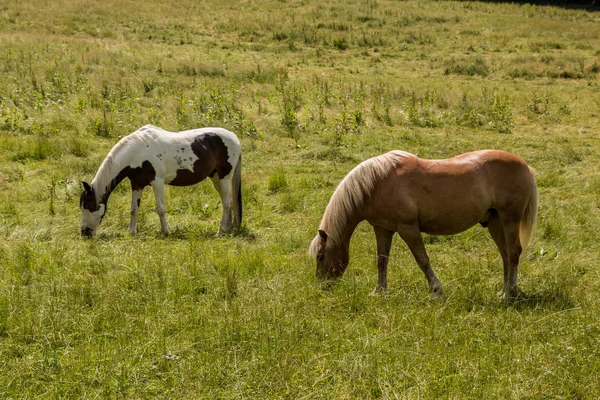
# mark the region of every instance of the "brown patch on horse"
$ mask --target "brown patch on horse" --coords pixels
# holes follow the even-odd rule
[[[134,168],[127,167],[118,174],[120,175],[123,173],[130,179],[133,190],[140,190],[149,185],[153,182],[156,176],[156,172],[152,164],[148,161],[144,161],[140,167]]]
[[[116,177],[112,179],[105,189],[104,193],[98,203],[94,188],[84,182],[82,182],[85,189],[80,198],[80,207],[93,212],[97,210],[101,204],[106,204],[111,193],[122,180],[126,177],[130,179],[132,188],[134,190],[140,190],[149,185],[155,179],[156,173],[154,168],[149,161],[144,161],[140,167],[132,168],[128,166],[124,168],[118,173]]]
[[[220,136],[214,133],[206,133],[195,138],[191,145],[192,150],[198,159],[194,162],[193,171],[186,169],[181,169],[177,170],[176,177],[167,184],[175,186],[185,186],[194,184],[200,182],[208,177],[212,177],[216,174],[221,179],[228,175],[231,171],[233,167],[228,161],[228,156],[227,147]]]
[[[84,192],[80,195],[80,208],[92,211],[96,211],[98,208],[98,206],[94,189],[90,185],[85,182],[82,182],[84,188]]]

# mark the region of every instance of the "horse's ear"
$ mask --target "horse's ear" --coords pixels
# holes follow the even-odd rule
[[[323,230],[318,229],[320,230],[318,230],[319,236],[324,240],[322,241],[326,241],[328,237],[328,234]]]
[[[91,193],[92,191],[92,189],[90,185],[86,182],[82,181],[82,184],[85,191]]]

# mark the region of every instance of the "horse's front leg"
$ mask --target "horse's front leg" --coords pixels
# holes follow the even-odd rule
[[[417,226],[406,226],[399,230],[398,232],[402,239],[406,242],[414,257],[417,263],[425,275],[431,291],[434,296],[439,296],[443,294],[442,286],[431,267],[429,259],[423,241],[420,230]]]
[[[165,216],[166,212],[166,208],[164,202],[164,180],[160,179],[155,179],[152,185],[155,197],[156,203],[156,211],[160,219],[161,225],[162,230],[164,234],[168,235],[169,231]]]
[[[142,189],[132,189],[132,197],[130,213],[130,220],[129,231],[131,234],[135,234],[137,230],[137,217],[141,200],[142,194]]]
[[[377,256],[378,278],[377,285],[372,294],[378,294],[387,290],[387,269],[392,240],[394,232],[382,228],[377,226],[373,226],[376,237],[377,245]]]

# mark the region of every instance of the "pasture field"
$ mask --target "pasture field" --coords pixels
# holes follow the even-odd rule
[[[597,399],[600,394],[600,80],[600,13],[581,9],[469,1],[305,0],[258,1],[8,0],[0,2],[0,398],[307,398],[487,398],[509,399],[560,398]],[[429,296],[425,279],[404,243],[396,236],[390,259],[388,294],[370,296],[376,284],[375,238],[367,223],[360,225],[351,242],[351,263],[342,279],[327,290],[317,287],[307,250],[329,199],[339,181],[359,162],[392,149],[402,149],[426,158],[443,158],[482,148],[497,148],[517,153],[536,169],[540,200],[537,228],[519,272],[520,298],[506,305],[496,297],[502,283],[501,258],[486,230],[478,226],[456,236],[424,236],[432,264],[447,293],[440,301]],[[151,190],[144,191],[136,236],[128,235],[130,188],[125,182],[112,194],[106,216],[94,240],[79,237],[81,180],[90,181],[108,151],[119,139],[147,123],[173,130],[220,125],[237,133],[243,145],[244,227],[234,234],[216,237],[221,211],[218,196],[209,181],[193,187],[167,188],[166,203],[171,236],[162,237]]]

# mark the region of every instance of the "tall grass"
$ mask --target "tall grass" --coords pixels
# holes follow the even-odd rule
[[[597,267],[599,232],[600,176],[598,172],[598,12],[523,4],[437,1],[295,2],[149,2],[144,6],[123,0],[96,3],[62,0],[55,2],[12,1],[0,6],[0,341],[0,398],[548,398],[594,398],[598,392],[599,278]],[[518,277],[522,295],[516,303],[502,304],[496,296],[502,281],[501,259],[486,230],[478,226],[453,237],[425,236],[432,264],[448,292],[442,300],[431,299],[423,276],[403,242],[395,240],[391,256],[388,294],[369,296],[376,283],[375,240],[370,226],[360,225],[351,243],[351,265],[341,281],[325,290],[314,283],[314,262],[306,254],[328,200],[340,180],[360,161],[392,149],[406,150],[428,158],[443,158],[480,148],[499,148],[519,154],[535,168],[541,200],[537,227]],[[128,234],[130,192],[125,182],[115,190],[96,239],[83,241],[78,235],[80,181],[90,179],[117,139],[150,122],[170,130],[221,125],[238,133],[244,150],[243,190],[245,227],[232,236],[216,237],[221,214],[220,200],[210,183],[166,190],[167,217],[173,234],[163,238],[150,189],[143,193],[136,237]]]

